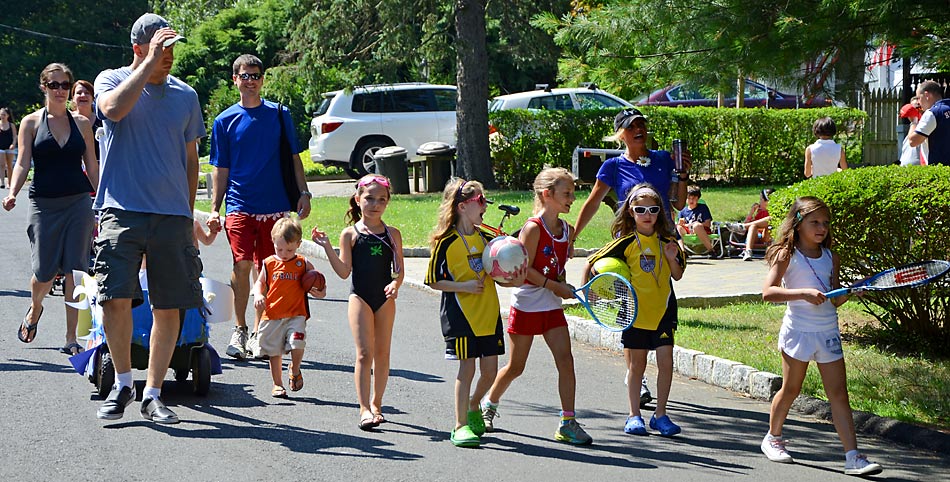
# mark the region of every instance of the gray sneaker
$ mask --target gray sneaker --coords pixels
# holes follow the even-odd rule
[[[241,360],[245,360],[247,357],[247,351],[248,331],[246,326],[244,327],[236,326],[232,335],[228,346],[226,350],[226,355]]]
[[[557,441],[564,442],[575,445],[590,445],[592,442],[592,437],[588,435],[575,419],[571,419],[560,423],[558,428],[555,433],[555,438]]]
[[[482,418],[484,422],[485,428],[485,432],[493,432],[493,419],[496,417],[500,417],[497,412],[497,405],[493,406],[483,401],[481,405],[482,413]]]
[[[261,355],[261,351],[257,332],[255,332],[250,334],[249,338],[247,340],[246,347],[248,356],[249,356],[255,359],[266,359],[267,357]]]

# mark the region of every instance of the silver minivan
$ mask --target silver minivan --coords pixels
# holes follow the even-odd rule
[[[341,167],[352,177],[357,178],[369,172],[376,172],[373,154],[382,147],[397,146],[404,147],[412,158],[420,145],[434,140],[454,145],[456,140],[456,111],[457,91],[455,86],[420,83],[401,83],[357,87],[349,92],[342,90],[324,93],[323,99],[311,122],[310,157],[316,163]]]

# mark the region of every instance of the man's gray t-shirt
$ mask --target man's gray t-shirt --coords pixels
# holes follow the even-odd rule
[[[206,132],[197,95],[194,89],[170,74],[162,85],[147,83],[133,109],[119,122],[110,121],[98,108],[96,114],[104,122],[103,148],[100,163],[100,181],[93,209],[116,208],[128,211],[192,217],[187,171],[186,143],[205,136]],[[132,74],[132,68],[125,67],[104,71],[97,76],[94,89],[97,97],[114,89]]]

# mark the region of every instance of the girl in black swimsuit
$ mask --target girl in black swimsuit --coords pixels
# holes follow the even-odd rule
[[[312,233],[313,241],[322,246],[333,269],[341,279],[346,279],[352,273],[348,312],[356,350],[354,377],[360,410],[359,429],[370,430],[386,421],[381,412],[383,396],[389,376],[391,340],[395,313],[395,300],[404,277],[401,233],[397,229],[386,225],[381,218],[390,200],[390,184],[386,176],[368,175],[358,180],[356,193],[351,199],[347,216],[352,225],[341,232],[339,256],[334,250],[326,233],[314,227]]]

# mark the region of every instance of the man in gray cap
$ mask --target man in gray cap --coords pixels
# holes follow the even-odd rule
[[[166,20],[156,14],[144,14],[134,24],[131,31],[133,58],[131,66],[101,72],[95,82],[97,116],[104,122],[101,176],[94,206],[100,213],[99,233],[96,242],[95,272],[99,287],[98,299],[103,309],[103,322],[116,374],[116,383],[96,415],[99,419],[113,420],[121,418],[125,409],[136,397],[131,371],[132,305],[144,302],[138,275],[144,256],[150,261],[147,272],[153,323],[149,341],[149,363],[141,410],[142,417],[157,423],[178,423],[178,417],[163,404],[160,398],[161,389],[180,331],[180,310],[200,307],[203,302],[199,277],[202,267],[193,240],[193,212],[198,174],[197,141],[206,134],[196,92],[182,81],[170,75],[176,43],[185,39],[170,28]]]

